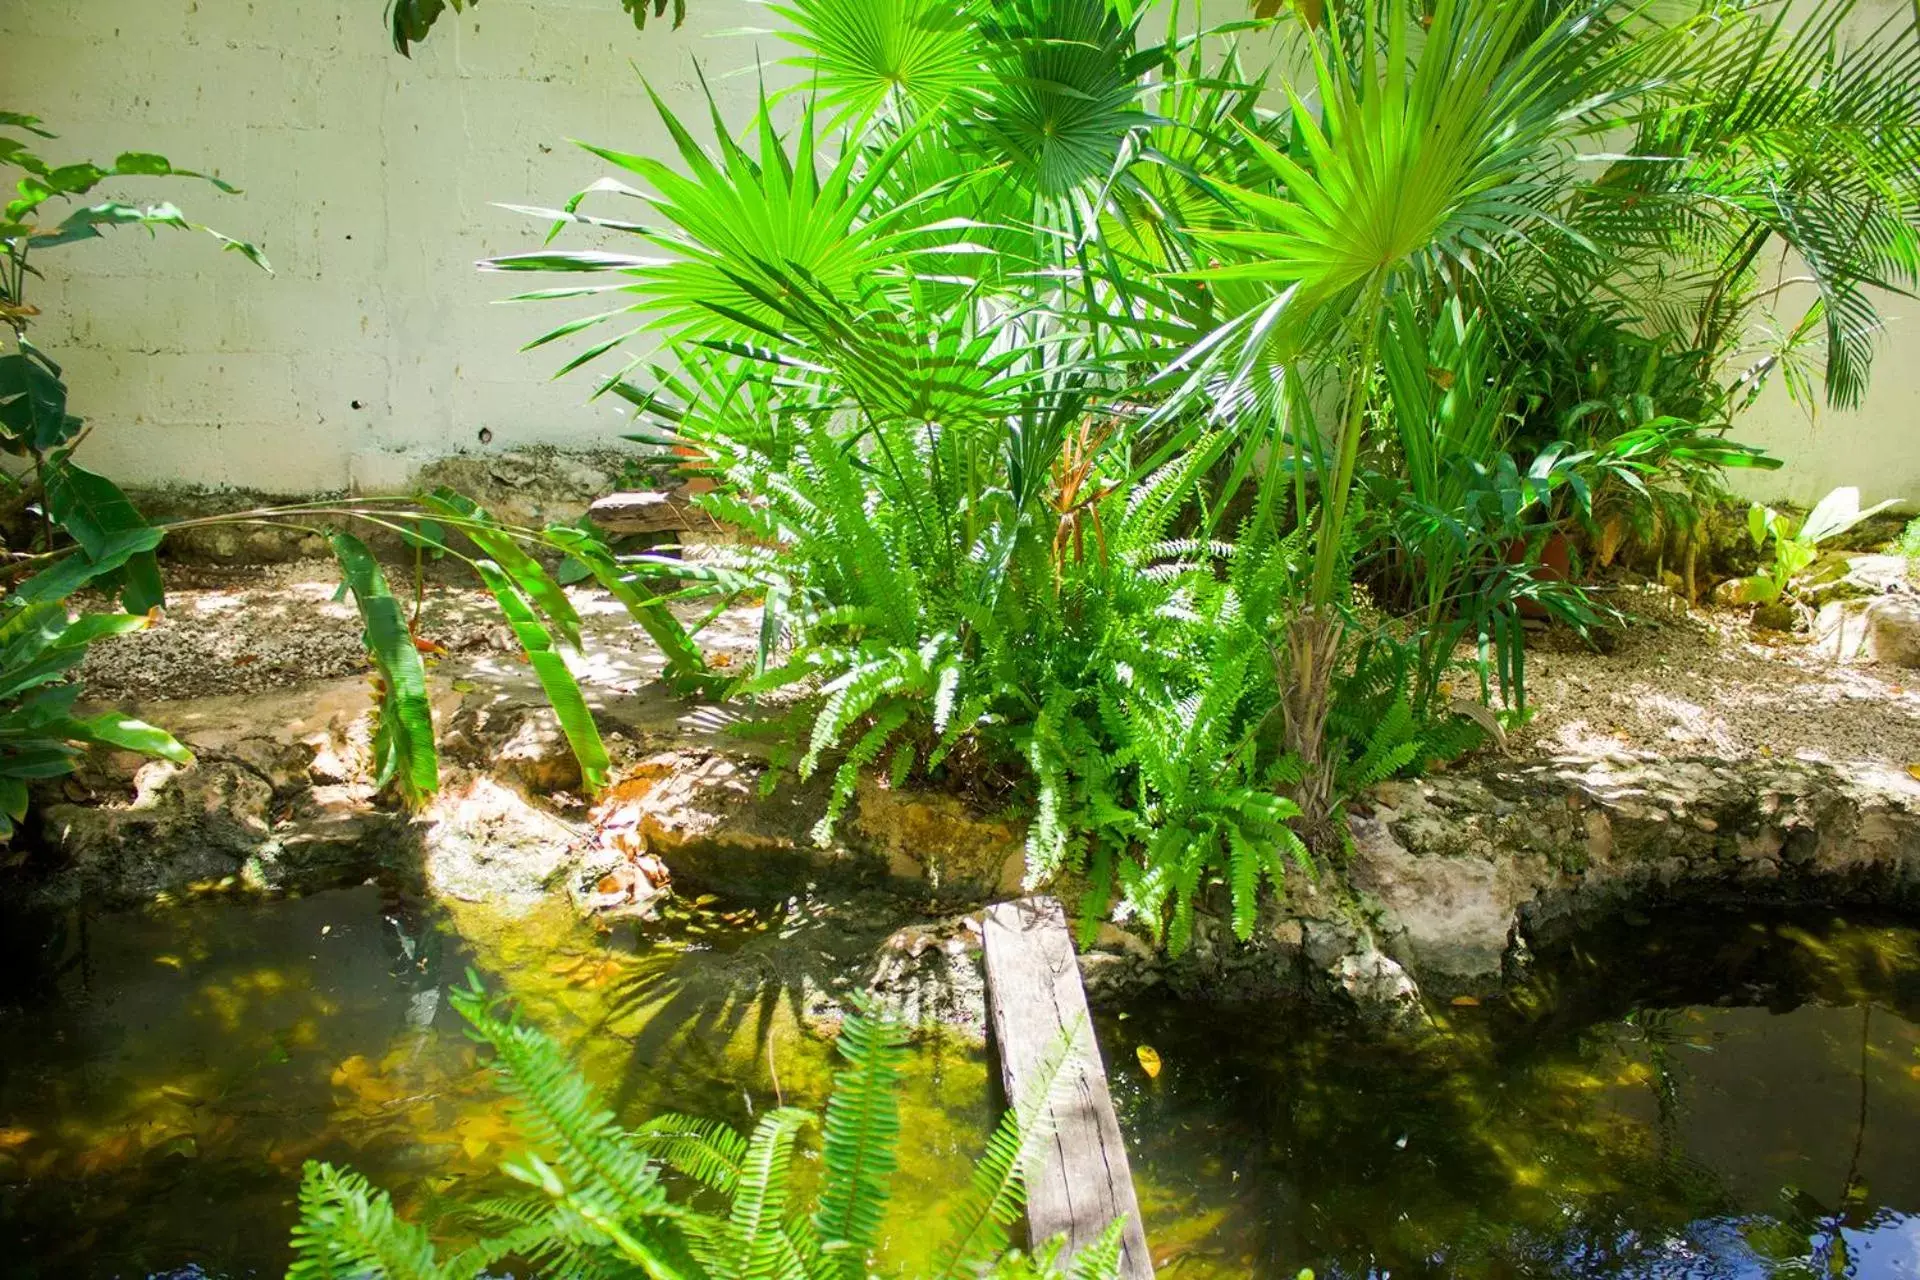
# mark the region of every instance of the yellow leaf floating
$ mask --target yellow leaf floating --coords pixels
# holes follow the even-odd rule
[[[1909,775],[1917,780],[1920,780],[1920,762],[1907,764],[1906,770]]]
[[[1470,1008],[1479,1006],[1481,1002],[1478,998],[1470,995],[1461,995],[1453,998],[1450,1003],[1453,1007]]]
[[[1162,1060],[1160,1055],[1153,1047],[1142,1044],[1136,1050],[1136,1056],[1141,1066],[1150,1079],[1157,1079],[1162,1069]]]

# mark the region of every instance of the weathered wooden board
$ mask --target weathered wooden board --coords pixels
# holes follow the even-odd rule
[[[1018,1100],[1068,1033],[1078,1034],[1082,1053],[1067,1067],[1072,1077],[1055,1091],[1053,1137],[1037,1169],[1030,1172],[1027,1211],[1032,1245],[1065,1233],[1073,1251],[1095,1240],[1116,1217],[1126,1218],[1121,1276],[1126,1280],[1151,1280],[1153,1271],[1124,1146],[1088,1009],[1065,913],[1057,900],[1037,895],[988,908],[983,933],[990,1017],[999,1049],[1003,1082],[1009,1099]]]

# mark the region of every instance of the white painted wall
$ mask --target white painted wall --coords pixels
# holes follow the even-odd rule
[[[1909,510],[1920,511],[1920,300],[1880,293],[1876,304],[1886,325],[1877,342],[1870,387],[1860,408],[1834,411],[1822,402],[1810,410],[1793,403],[1777,375],[1751,410],[1735,424],[1734,438],[1764,447],[1787,462],[1781,471],[1736,473],[1734,488],[1752,498],[1811,506],[1832,489],[1845,484],[1860,487],[1865,502],[1895,499]],[[1787,315],[1797,320],[1813,297],[1808,288],[1783,296]]]
[[[172,198],[201,220],[263,245],[278,272],[270,279],[200,238],[135,234],[46,254],[39,341],[67,365],[76,411],[96,423],[83,457],[123,481],[224,483],[287,493],[403,482],[411,462],[447,452],[527,444],[604,445],[621,425],[614,409],[583,406],[587,378],[548,383],[556,355],[516,348],[563,314],[555,307],[490,305],[529,278],[480,275],[475,258],[534,245],[542,228],[490,202],[552,204],[602,173],[600,161],[566,144],[574,137],[661,155],[669,148],[634,72],[637,66],[677,107],[700,111],[693,59],[707,67],[730,119],[744,119],[754,80],[723,73],[783,51],[772,39],[722,33],[765,23],[765,10],[744,0],[698,0],[685,28],[635,31],[614,0],[487,0],[462,18],[450,14],[409,63],[390,51],[377,0],[0,0],[0,106],[37,113],[63,135],[48,154],[71,159],[145,148],[219,173],[246,189],[238,198],[175,183],[125,183],[125,191]],[[1920,332],[1898,299],[1866,408],[1811,423],[1775,389],[1739,433],[1791,457],[1790,470],[1760,479],[1763,494],[1809,500],[1838,482],[1860,483],[1868,496],[1920,501]]]

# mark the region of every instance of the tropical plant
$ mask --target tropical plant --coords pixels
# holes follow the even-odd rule
[[[111,709],[84,718],[74,712],[83,687],[68,677],[95,641],[150,626],[149,616],[104,612],[72,618],[65,600],[76,584],[71,574],[57,566],[31,578],[0,603],[0,841],[9,840],[28,812],[30,784],[73,772],[85,747],[102,746],[134,751],[184,764],[192,762],[190,753],[163,730]]]
[[[629,400],[664,462],[713,482],[705,507],[747,535],[715,556],[647,558],[635,572],[674,574],[724,598],[764,599],[763,643],[738,693],[801,689],[793,766],[835,770],[824,838],[866,769],[1033,799],[1029,878],[1085,870],[1092,912],[1134,912],[1179,947],[1200,901],[1220,894],[1238,931],[1251,928],[1259,885],[1340,850],[1342,795],[1500,729],[1484,702],[1525,713],[1523,607],[1585,629],[1606,611],[1538,568],[1545,545],[1567,524],[1684,522],[1728,466],[1766,463],[1724,431],[1767,364],[1725,379],[1734,329],[1675,338],[1669,312],[1618,287],[1618,263],[1713,251],[1705,227],[1773,161],[1752,112],[1719,103],[1708,139],[1680,135],[1688,84],[1737,97],[1729,70],[1742,56],[1779,70],[1811,57],[1847,83],[1813,104],[1829,123],[1901,135],[1903,52],[1841,49],[1828,2],[1812,6],[1832,40],[1791,42],[1762,15],[1710,5],[1659,13],[1602,0],[1539,6],[1472,0],[1288,8],[1270,28],[1292,44],[1282,117],[1259,111],[1271,77],[1246,71],[1230,31],[1172,26],[1155,43],[1134,8],[1095,0],[986,0],[956,8],[914,0],[795,0],[775,11],[807,79],[787,105],[765,100],[739,137],[716,115],[711,148],[659,103],[678,162],[589,147],[620,171],[548,210],[549,245],[489,260],[491,269],[594,274],[596,279],[519,296],[599,300],[532,342],[586,341],[562,371],[614,359],[643,334],[665,353],[611,363],[596,391]],[[1824,254],[1835,298],[1905,242],[1886,220],[1914,212],[1900,179],[1884,176],[1867,248]],[[1681,148],[1679,156],[1590,157],[1593,140],[1636,134]],[[1478,648],[1479,704],[1449,692],[1462,647]],[[1722,294],[1757,313],[1768,302],[1743,266]],[[1528,382],[1532,349],[1559,350],[1560,370]],[[1793,223],[1815,253],[1840,220]],[[648,218],[587,211],[610,199],[641,201]],[[586,249],[551,244],[569,226],[607,241]],[[1855,160],[1874,149],[1857,137],[1833,145]],[[1800,130],[1793,146],[1818,155],[1818,130]],[[1590,377],[1601,356],[1629,374]]]
[[[1862,509],[1858,487],[1839,487],[1828,493],[1801,521],[1763,504],[1753,503],[1748,510],[1748,533],[1756,552],[1771,547],[1772,561],[1739,583],[1739,597],[1743,603],[1769,605],[1789,594],[1794,582],[1818,557],[1820,544],[1849,530],[1893,504],[1892,499]]]
[[[1688,346],[1692,336],[1643,321],[1618,298],[1544,298],[1497,310],[1502,366],[1513,384],[1515,421],[1510,447],[1522,457],[1561,442],[1591,459],[1590,537],[1597,562],[1607,566],[1627,544],[1663,548],[1676,533],[1684,545],[1689,574],[1703,513],[1728,500],[1724,472],[1731,469],[1778,469],[1781,460],[1728,437],[1738,413],[1751,405],[1765,381],[1766,366],[1755,366],[1730,385],[1703,374],[1703,368],[1720,368],[1725,361],[1705,360]],[[1784,363],[1793,382],[1798,366]]]
[[[565,1049],[539,1030],[504,1015],[475,982],[452,998],[478,1040],[489,1047],[526,1149],[501,1170],[528,1190],[472,1203],[468,1216],[484,1237],[444,1259],[427,1231],[398,1217],[390,1198],[353,1172],[315,1161],[306,1165],[290,1278],[312,1280],[342,1277],[475,1277],[506,1258],[524,1259],[543,1274],[685,1280],[762,1276],[810,1280],[860,1280],[878,1273],[875,1257],[888,1207],[900,1132],[897,1093],[906,1040],[900,1024],[872,1012],[853,1013],[842,1024],[837,1046],[844,1061],[823,1116],[790,1106],[767,1111],[746,1135],[722,1123],[667,1114],[627,1130],[579,1074]],[[1062,1246],[1053,1241],[1037,1261],[1009,1251],[1009,1230],[1021,1213],[1028,1166],[1046,1140],[1048,1115],[1069,1046],[1064,1046],[995,1130],[953,1217],[932,1277],[1052,1275]],[[1071,1259],[1073,1280],[1096,1280],[1118,1274],[1121,1222]],[[810,1208],[797,1202],[791,1169],[802,1137],[819,1132],[819,1185]]]
[[[166,157],[146,152],[124,152],[109,166],[86,160],[54,165],[37,154],[38,141],[53,138],[36,116],[0,111],[0,171],[18,172],[15,195],[0,214],[0,315],[12,337],[14,350],[0,352],[0,450],[31,460],[33,490],[26,496],[41,499],[47,549],[54,525],[64,520],[62,508],[107,535],[129,528],[128,507],[103,490],[104,481],[67,464],[83,433],[83,421],[67,411],[68,390],[57,362],[30,341],[27,330],[39,312],[29,299],[29,283],[44,274],[35,261],[47,251],[102,237],[106,231],[120,227],[169,228],[204,232],[266,270],[266,259],[255,246],[191,222],[171,202],[139,203],[108,197],[75,209],[70,207],[111,178],[182,178],[202,181],[229,195],[238,190],[215,176],[175,167]],[[159,575],[150,549],[130,559],[124,572],[129,610],[140,614],[160,604]],[[83,508],[95,502],[109,508],[106,528]],[[68,210],[56,220],[48,216],[54,210]]]
[[[1905,556],[1911,564],[1920,564],[1920,518],[1916,518],[1905,525],[1894,546],[1896,553]]]
[[[1249,139],[1271,175],[1261,187],[1239,185],[1228,193],[1243,212],[1242,224],[1202,234],[1223,260],[1195,274],[1218,288],[1235,312],[1173,365],[1185,378],[1167,409],[1211,399],[1215,416],[1259,411],[1278,419],[1301,475],[1313,474],[1314,567],[1303,608],[1288,622],[1282,704],[1288,746],[1303,762],[1300,797],[1310,832],[1326,830],[1336,798],[1325,724],[1345,636],[1342,561],[1352,533],[1353,500],[1386,321],[1397,294],[1467,277],[1487,261],[1522,250],[1572,182],[1568,144],[1596,127],[1603,109],[1630,91],[1617,83],[1626,43],[1618,28],[1584,5],[1550,11],[1478,0],[1441,0],[1417,23],[1404,0],[1365,9],[1356,31],[1337,21],[1302,31],[1317,111],[1290,84],[1292,135],[1286,148]],[[1323,403],[1335,417],[1320,423]]]
[[[158,730],[109,714],[78,721],[64,713],[80,692],[76,683],[49,684],[79,663],[89,642],[145,624],[165,600],[156,552],[169,527],[323,521],[334,525],[329,540],[363,624],[366,647],[375,670],[378,716],[373,745],[375,783],[417,806],[437,790],[439,777],[422,640],[369,548],[347,525],[378,531],[466,563],[491,591],[557,714],[590,791],[605,783],[609,761],[593,718],[558,649],[580,646],[580,620],[560,585],[532,551],[564,556],[615,596],[659,642],[675,677],[693,681],[705,675],[701,654],[657,593],[647,590],[592,532],[564,525],[538,530],[509,527],[450,489],[403,499],[303,503],[197,518],[172,526],[150,524],[115,483],[74,461],[84,424],[66,410],[67,392],[58,365],[26,336],[37,311],[26,294],[46,251],[100,237],[108,228],[137,226],[202,231],[266,268],[256,248],[191,222],[172,204],[104,199],[49,220],[47,212],[91,196],[108,179],[166,177],[203,180],[226,194],[237,188],[149,153],[125,152],[110,167],[84,162],[54,166],[37,155],[30,140],[51,137],[32,116],[0,112],[0,163],[23,175],[0,223],[0,310],[17,349],[0,355],[0,448],[33,461],[28,492],[44,516],[39,552],[17,556],[0,578],[17,584],[4,604],[23,666],[14,676],[27,682],[0,697],[39,690],[9,716],[21,736],[16,765],[0,767],[0,800],[9,816],[3,837],[26,810],[25,778],[57,774],[82,743],[115,743],[181,759],[183,750]],[[83,586],[118,597],[126,613],[69,619],[64,601]],[[469,555],[447,541],[452,534],[473,550]]]

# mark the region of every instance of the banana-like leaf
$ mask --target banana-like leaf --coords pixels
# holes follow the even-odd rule
[[[552,707],[580,767],[586,790],[597,794],[607,783],[610,760],[581,690],[561,655],[554,649],[552,637],[506,573],[494,562],[480,559],[474,566],[496,599],[520,643]]]
[[[620,602],[660,648],[667,661],[667,670],[676,677],[706,679],[709,674],[702,651],[662,599],[635,586],[635,576],[622,570],[604,543],[582,529],[555,525],[547,528],[546,537],[587,568],[597,582]]]
[[[136,557],[150,556],[164,536],[161,528],[149,527],[127,530],[103,541],[100,556],[90,556],[84,548],[73,548],[49,567],[20,584],[13,594],[15,599],[28,604],[44,604],[63,600],[93,580],[117,570]]]
[[[77,723],[85,730],[84,741],[115,746],[166,759],[179,764],[190,764],[193,760],[192,754],[167,731],[117,712],[108,712]]]
[[[382,678],[379,723],[374,742],[377,786],[395,784],[406,803],[417,806],[439,789],[438,762],[424,664],[398,599],[393,595],[378,564],[364,543],[349,533],[337,532],[330,539],[364,624],[363,638]]]
[[[4,445],[14,453],[29,447],[44,450],[56,447],[74,435],[81,423],[66,411],[68,394],[58,368],[34,347],[24,345],[20,351],[0,357],[0,431],[4,431]]]
[[[470,499],[452,489],[444,487],[422,497],[422,503],[430,509],[460,521],[461,531],[510,578],[516,589],[548,618],[564,643],[579,651],[581,621],[562,587],[514,537],[499,526],[486,511]]]

